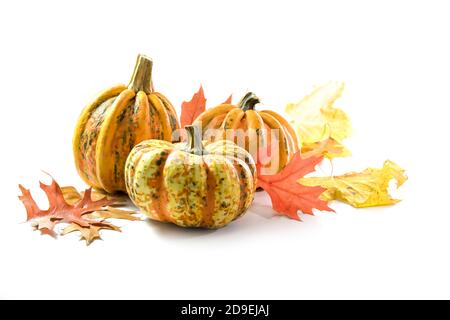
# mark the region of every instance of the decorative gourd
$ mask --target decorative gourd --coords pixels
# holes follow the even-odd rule
[[[254,109],[256,104],[260,103],[259,97],[249,91],[241,100],[237,106],[226,104],[222,104],[218,106],[207,110],[198,116],[193,124],[202,128],[203,138],[209,141],[215,141],[219,139],[227,139],[246,149],[250,153],[261,168],[267,168],[273,175],[283,169],[295,153],[299,150],[297,137],[295,132],[287,120],[277,113],[269,110],[257,111]],[[261,162],[262,155],[266,155],[269,160]],[[274,152],[279,157],[274,157]]]
[[[104,190],[110,193],[118,191],[126,191],[124,177],[124,170],[126,158],[133,147],[140,142],[147,139],[160,139],[172,142],[172,132],[179,128],[179,124],[175,109],[166,97],[153,90],[152,78],[152,59],[139,54],[136,64],[135,69],[128,87],[124,85],[118,85],[105,90],[96,96],[83,110],[76,126],[73,142],[73,149],[77,170],[82,179],[89,185],[95,188]]]
[[[253,201],[256,185],[256,169],[254,161],[248,152],[229,141],[224,140],[215,142],[204,147],[201,140],[201,134],[198,127],[186,126],[188,141],[175,144],[159,140],[149,140],[141,142],[132,150],[127,159],[125,173],[127,192],[132,201],[145,213],[152,219],[165,222],[169,222],[185,227],[220,228],[242,215],[246,211]]]

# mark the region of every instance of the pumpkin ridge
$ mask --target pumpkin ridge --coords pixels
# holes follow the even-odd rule
[[[251,172],[243,161],[239,159],[236,159],[237,164],[234,167],[239,166],[239,171],[238,173],[240,181],[241,189],[241,202],[238,213],[237,218],[244,214],[249,207],[253,201],[255,188],[256,185]]]
[[[170,214],[167,209],[168,198],[167,191],[164,180],[164,172],[167,160],[171,153],[167,153],[165,156],[161,154],[161,163],[159,164],[157,181],[156,182],[157,189],[159,189],[159,198],[157,201],[158,216],[159,215],[163,217],[163,221],[168,221],[174,223],[176,223]]]
[[[138,151],[137,156],[135,155],[127,162],[135,165],[135,174],[131,176],[131,181],[130,186],[136,190],[144,190],[145,193],[139,192],[134,192],[130,193],[130,196],[134,196],[133,201],[138,201],[138,203],[144,203],[146,208],[145,212],[149,214],[150,218],[163,222],[170,221],[165,211],[166,196],[163,181],[163,172],[166,161],[169,154],[173,149],[155,144],[148,149],[144,148]],[[136,181],[136,176],[141,177]],[[158,142],[158,140],[148,140],[151,141]],[[147,175],[151,171],[151,176]],[[142,173],[147,174],[142,177]]]
[[[169,117],[169,122],[171,126],[172,132],[176,131],[176,130],[180,129],[177,118],[177,114],[175,109],[168,99],[162,94],[158,92],[154,92],[153,94],[157,96],[162,102],[163,106],[164,106]]]
[[[150,103],[155,109],[158,115],[161,124],[162,130],[162,134],[163,140],[171,141],[172,136],[170,128],[171,128],[169,117],[164,107],[162,102],[156,95],[150,94],[149,93],[148,98]]]
[[[111,132],[116,133],[118,126],[118,119],[120,123],[124,111],[125,112],[131,101],[135,97],[135,93],[131,89],[127,89],[121,92],[121,93],[107,111],[106,115],[98,136],[95,155],[96,161],[96,172],[99,183],[104,190],[110,193],[124,189],[124,186],[119,186],[115,184],[115,177],[119,174],[114,172],[125,169],[123,168],[117,168],[117,164],[114,160],[118,158],[117,150],[114,150],[115,144],[114,142],[115,134],[111,135]]]
[[[245,116],[245,112],[238,108],[236,108],[231,110],[231,111],[227,113],[222,123],[221,128],[222,139],[226,139],[230,134],[230,129],[233,134],[230,138],[231,138],[231,141],[234,141],[236,137],[235,132],[239,125],[241,120]]]
[[[151,124],[150,126],[151,119],[149,110],[150,108],[147,96],[144,92],[141,91],[136,94],[132,117],[131,121],[133,130],[136,136],[133,142],[133,146],[131,146],[130,150],[137,144],[138,144],[144,140],[151,138]],[[146,124],[148,125],[142,125],[142,123]]]
[[[163,131],[161,126],[161,122],[159,121],[159,117],[158,113],[156,109],[150,102],[146,96],[148,103],[149,101],[149,111],[151,122],[150,130],[151,130],[153,139],[163,140]],[[158,120],[154,119],[157,118]]]
[[[248,153],[244,151],[244,150],[228,140],[224,140],[211,144],[206,147],[212,154],[221,155],[228,158],[235,168],[238,175],[241,194],[240,195],[240,200],[239,209],[235,218],[235,219],[241,216],[248,208],[251,204],[253,200],[256,187],[256,168],[253,159],[249,157]]]
[[[207,176],[207,188],[206,201],[206,205],[203,210],[203,221],[202,226],[209,228],[214,225],[213,217],[213,213],[215,208],[215,198],[216,180],[214,174],[211,169],[207,162],[203,159],[203,164],[204,164]]]
[[[95,187],[100,187],[95,176],[86,172],[87,168],[86,158],[85,160],[86,153],[86,149],[91,146],[91,138],[85,135],[90,131],[85,129],[90,120],[92,115],[102,104],[111,99],[117,97],[118,94],[126,88],[126,86],[119,84],[105,90],[96,95],[92,101],[84,108],[77,123],[73,137],[72,144],[73,151],[76,168],[80,176],[86,183]]]
[[[253,110],[254,109],[250,109],[245,112],[247,119],[246,145],[246,150],[248,150],[250,154],[256,155],[259,149],[260,148],[265,145],[266,136],[265,138],[266,133],[264,129],[264,122],[262,118],[257,111]],[[248,143],[252,140],[253,144]]]
[[[225,157],[220,156],[213,154],[204,156],[204,158],[215,180],[214,195],[214,208],[212,216],[212,222],[214,226],[221,227],[232,221],[236,217],[239,203],[240,192],[239,187],[237,173],[232,163]]]
[[[269,114],[261,113],[261,116],[267,125],[272,129],[278,130],[279,158],[278,170],[280,170],[285,167],[286,164],[288,160],[289,154],[288,156],[287,142],[282,126],[279,121]]]
[[[226,115],[226,113],[222,113],[222,114],[216,116],[209,122],[207,126],[203,127],[203,133],[202,133],[205,140],[212,142],[214,137],[215,137],[216,130],[220,130],[221,125]]]
[[[83,130],[82,136],[80,138],[79,153],[83,155],[78,165],[90,183],[90,184],[101,188],[96,173],[96,147],[100,130],[108,110],[115,101],[117,97],[112,97],[102,103],[93,110]]]
[[[260,112],[268,114],[272,116],[279,121],[286,130],[286,131],[290,136],[292,141],[293,147],[293,153],[297,152],[299,149],[299,144],[296,132],[295,131],[287,120],[285,119],[279,114],[271,110],[263,110]]]
[[[284,137],[286,142],[286,148],[288,162],[290,160],[295,152],[295,143],[293,139],[286,126],[282,124],[274,114],[266,112],[261,113],[272,117],[280,123],[280,130],[283,130]]]
[[[197,227],[201,226],[203,219],[203,209],[205,206],[206,201],[207,185],[207,175],[205,167],[203,162],[198,160],[199,156],[191,154],[188,154],[189,161],[187,165],[188,177],[188,184],[186,189],[187,195],[187,205],[189,210],[188,215],[194,219],[194,223],[192,220],[189,225]]]
[[[233,109],[237,107],[232,105],[227,104],[223,104],[216,107],[207,110],[197,117],[193,124],[202,128],[206,127],[213,118],[221,114],[230,112]]]

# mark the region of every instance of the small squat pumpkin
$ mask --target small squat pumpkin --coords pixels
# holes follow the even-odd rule
[[[188,141],[175,144],[159,140],[149,140],[141,142],[132,150],[127,159],[125,172],[126,186],[130,198],[148,217],[154,220],[165,222],[170,222],[183,227],[190,227],[219,228],[224,226],[244,214],[253,201],[256,185],[256,169],[254,161],[248,152],[229,141],[224,140],[215,142],[204,147],[201,138],[201,134],[198,127],[186,126]]]
[[[104,190],[110,193],[118,191],[126,191],[124,177],[124,170],[126,158],[133,147],[140,142],[147,139],[160,139],[172,142],[172,132],[178,129],[179,125],[175,109],[166,97],[160,93],[154,91],[152,81],[152,59],[139,54],[132,78],[128,86],[122,85],[117,85],[101,92],[85,107],[77,123],[73,140],[73,149],[77,170],[82,179],[89,185],[95,188]]]
[[[270,174],[274,174],[283,169],[292,157],[299,149],[297,136],[294,130],[287,120],[277,113],[270,110],[265,110],[259,111],[255,110],[255,105],[261,102],[254,93],[248,92],[241,100],[237,106],[228,104],[222,104],[218,106],[207,110],[198,116],[193,124],[202,127],[203,138],[209,141],[215,141],[221,139],[227,139],[232,141],[244,148],[252,155],[261,168],[266,168],[271,171]],[[263,154],[268,160],[262,163]],[[274,157],[274,153],[279,157]]]

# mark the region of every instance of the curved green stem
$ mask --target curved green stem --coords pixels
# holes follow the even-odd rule
[[[258,97],[253,93],[252,92],[248,92],[240,101],[238,105],[238,107],[244,111],[251,110],[253,110],[256,104],[260,103],[260,101]]]

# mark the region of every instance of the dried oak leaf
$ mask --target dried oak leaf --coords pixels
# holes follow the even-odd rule
[[[129,215],[129,220],[136,220],[136,217],[132,216],[129,211],[124,210],[119,214],[120,209],[110,207],[118,204],[115,200],[104,196],[100,197],[98,193],[88,189],[82,195],[72,187],[61,188],[53,178],[51,184],[47,185],[40,182],[40,187],[45,193],[48,199],[49,207],[47,210],[41,210],[33,199],[29,190],[19,185],[22,194],[19,198],[25,206],[27,214],[27,221],[32,221],[34,227],[42,233],[56,237],[55,225],[61,223],[67,223],[74,228],[73,223],[83,229],[77,230],[82,233],[82,239],[86,240],[88,244],[93,241],[88,240],[94,238],[99,238],[98,231],[102,229],[117,230],[117,227],[108,222],[104,221],[107,218],[119,218],[123,219],[123,215]],[[92,234],[88,237],[84,237],[83,232],[87,235],[87,231]],[[68,233],[68,231],[61,233],[64,234]]]
[[[379,169],[369,168],[361,172],[353,172],[345,174],[341,176],[323,177],[311,177],[300,179],[299,183],[310,186],[321,186],[327,189],[320,197],[325,200],[339,200],[358,208],[374,206],[391,205],[400,201],[391,197],[388,190],[390,181],[394,179],[399,187],[407,180],[406,171],[391,161],[388,160],[384,162],[383,168]]]
[[[316,165],[322,161],[323,157],[312,156],[308,158],[302,158],[298,151],[285,168],[275,175],[264,175],[258,174],[258,186],[264,189],[269,195],[271,199],[273,209],[282,215],[285,215],[295,220],[300,220],[298,210],[306,214],[313,214],[313,209],[317,209],[327,211],[334,211],[327,206],[327,201],[320,199],[321,194],[326,190],[322,187],[318,186],[306,186],[302,185],[297,182],[300,178],[313,171]]]
[[[134,211],[115,208],[112,206],[122,205],[128,203],[128,198],[123,195],[107,195],[100,191],[96,190],[92,190],[91,195],[92,200],[99,200],[105,198],[114,201],[111,205],[105,206],[103,210],[97,210],[82,216],[91,219],[106,219],[110,218],[135,221],[141,219],[135,215],[139,212]],[[79,193],[74,187],[70,186],[66,186],[61,188],[64,199],[70,204],[74,204],[82,199],[84,193]]]
[[[105,223],[101,225],[92,225],[89,227],[82,227],[75,223],[72,223],[66,227],[61,231],[60,235],[65,235],[72,232],[78,231],[81,235],[79,240],[85,240],[87,245],[91,244],[94,240],[100,240],[101,238],[99,231],[103,229],[116,231],[121,232],[120,228],[109,223]]]

